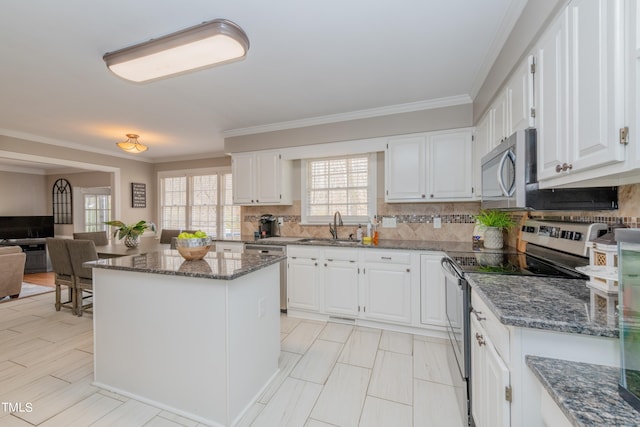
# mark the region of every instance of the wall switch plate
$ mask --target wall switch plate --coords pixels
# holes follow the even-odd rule
[[[385,228],[396,228],[397,224],[396,218],[394,217],[383,217],[382,220],[382,226]]]
[[[282,226],[284,221],[283,222],[283,217],[279,217],[277,218],[278,224],[278,225]]]
[[[434,228],[438,229],[441,228],[441,218],[439,217],[435,217],[433,220],[433,224]]]
[[[258,302],[258,318],[260,318],[264,317],[266,313],[265,304],[265,298],[260,298]]]

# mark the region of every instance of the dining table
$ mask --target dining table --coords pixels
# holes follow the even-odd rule
[[[132,248],[127,246],[121,241],[110,241],[110,243],[106,245],[96,245],[96,251],[99,258],[113,258],[125,256],[140,255],[161,251],[172,248],[170,244],[160,243],[159,239],[150,239],[146,238],[140,240],[138,246]]]

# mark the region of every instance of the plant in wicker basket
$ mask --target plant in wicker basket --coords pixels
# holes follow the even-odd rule
[[[110,221],[104,223],[117,228],[114,231],[113,236],[119,239],[124,239],[124,244],[128,247],[137,247],[139,242],[139,237],[145,230],[149,229],[154,232],[156,231],[156,227],[154,223],[142,220],[134,224],[128,225],[118,220]]]

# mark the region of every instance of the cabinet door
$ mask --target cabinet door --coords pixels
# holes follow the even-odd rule
[[[462,132],[447,133],[434,135],[429,138],[429,153],[428,157],[429,171],[429,184],[430,190],[428,195],[429,199],[454,199],[471,198],[473,194],[472,190],[472,131],[460,131]]]
[[[254,184],[255,180],[256,164],[254,153],[247,153],[245,154],[236,154],[232,155],[233,199],[234,204],[251,204],[255,203],[255,191]]]
[[[507,399],[507,390],[510,390],[510,374],[508,368],[496,351],[489,337],[477,320],[472,317],[471,324],[471,381],[472,414],[477,427],[510,427],[510,403]]]
[[[280,203],[281,188],[280,161],[281,161],[279,152],[267,151],[269,152],[260,152],[256,153],[256,167],[257,171],[256,188],[256,203],[264,204],[269,203]]]
[[[503,90],[499,94],[493,105],[494,111],[494,125],[493,140],[490,149],[493,149],[506,139],[509,135],[507,133],[508,113],[507,92]]]
[[[446,326],[445,297],[444,288],[445,284],[444,280],[444,276],[440,262],[443,255],[421,255],[421,287],[421,323],[440,326]]]
[[[365,302],[362,315],[367,318],[398,323],[411,323],[411,277],[410,270],[407,265],[387,264],[374,264],[368,263],[364,265],[363,272]]]
[[[507,134],[510,135],[519,130],[525,129],[534,126],[534,121],[532,116],[533,100],[533,76],[532,72],[533,56],[529,56],[516,70],[507,85],[507,95],[509,103],[508,126],[508,130]]]
[[[537,139],[537,171],[539,180],[549,179],[558,175],[555,169],[557,165],[567,162],[568,156],[568,129],[567,125],[568,113],[568,97],[566,85],[567,59],[568,13],[564,12],[547,30],[540,40],[536,50],[536,77],[535,92]]]
[[[326,312],[331,314],[346,315],[354,317],[358,316],[358,305],[359,301],[358,284],[358,268],[357,263],[348,261],[332,260],[326,260],[324,263],[324,307]]]
[[[426,155],[425,151],[426,137],[422,136],[415,136],[413,137],[404,137],[390,138],[387,145],[387,149],[385,154],[386,190],[385,198],[389,201],[416,200],[426,199],[425,181],[425,159]]]
[[[318,263],[317,259],[305,258],[289,258],[288,262],[287,283],[288,307],[306,310],[316,311],[320,310],[318,291],[319,291],[318,284],[320,283]]]
[[[624,0],[574,0],[569,4],[570,46],[570,131],[572,171],[581,170],[624,160],[624,146],[619,143],[619,128],[624,127],[624,32]]]
[[[473,185],[475,189],[475,198],[481,198],[482,194],[482,174],[481,163],[482,157],[490,151],[490,145],[493,138],[493,129],[494,111],[493,109],[489,109],[478,123],[475,132],[475,140],[473,144],[474,157],[473,164],[473,172],[474,176],[473,181]]]

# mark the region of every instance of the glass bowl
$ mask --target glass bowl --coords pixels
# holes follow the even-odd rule
[[[203,238],[198,238],[176,239],[176,249],[185,260],[190,261],[203,259],[210,249],[212,245],[212,237],[205,237]]]

